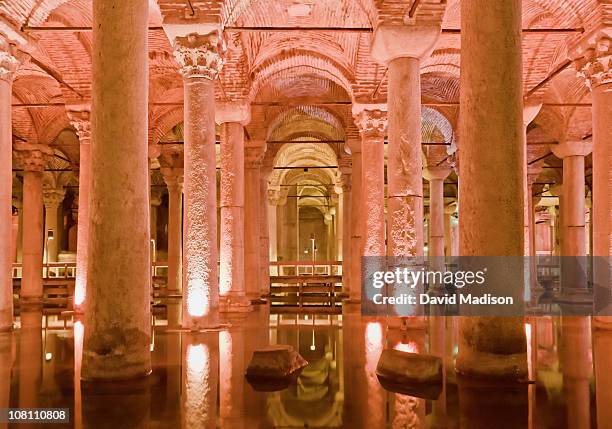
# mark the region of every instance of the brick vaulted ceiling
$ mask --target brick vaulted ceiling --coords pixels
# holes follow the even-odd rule
[[[212,23],[227,29],[225,36],[228,47],[223,70],[217,83],[217,100],[249,100],[252,104],[252,119],[246,132],[251,139],[281,138],[286,139],[357,139],[357,132],[351,117],[350,101],[384,102],[387,90],[386,68],[370,59],[371,29],[382,23],[441,22],[442,29],[460,29],[459,0],[150,0],[149,56],[150,60],[150,143],[157,143],[182,121],[182,83],[169,41],[161,26],[169,22]],[[14,104],[47,104],[43,107],[13,107],[15,138],[42,143],[55,143],[62,130],[70,127],[63,104],[78,103],[90,99],[92,37],[89,31],[41,31],[39,27],[91,27],[91,0],[0,0],[0,21],[25,35],[29,43],[20,49],[28,52],[14,83]],[[572,67],[568,67],[531,96],[545,104],[530,130],[529,140],[550,141],[590,134],[590,108],[553,105],[563,103],[586,103],[590,102],[588,89]],[[441,34],[433,54],[421,64],[423,101],[441,114],[424,114],[424,131],[438,128],[437,135],[446,135],[449,123],[453,128],[457,122],[459,90],[460,36],[456,31]],[[588,29],[609,22],[612,12],[612,0],[523,0],[523,29]],[[567,60],[569,50],[580,34],[573,32],[523,32],[524,90],[526,94]],[[245,31],[245,27],[350,27],[359,31]],[[535,159],[548,151],[547,147],[535,144],[530,147],[530,158]]]

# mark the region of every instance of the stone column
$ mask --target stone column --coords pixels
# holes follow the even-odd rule
[[[153,262],[157,260],[157,241],[158,243],[157,234],[157,217],[159,207],[162,202],[162,194],[161,189],[151,187],[150,200],[150,221],[151,239],[155,244],[155,253],[152,253]]]
[[[372,58],[388,66],[388,134],[387,169],[388,193],[389,254],[393,256],[420,256],[423,252],[423,190],[422,186],[421,109],[420,59],[430,55],[433,50],[441,30],[439,24],[429,25],[381,25],[375,30],[372,48]]]
[[[12,119],[11,115],[12,91],[12,83],[14,74],[19,64],[12,54],[12,48],[6,40],[0,37],[0,237],[4,238],[0,242],[0,332],[12,329],[13,323],[13,294],[11,241],[7,237],[11,237],[12,213]]]
[[[202,35],[194,33],[174,39],[175,55],[183,73],[184,91],[185,139],[184,148],[184,192],[185,196],[184,219],[183,326],[192,329],[199,329],[218,325],[219,290],[218,279],[217,226],[215,130],[215,105],[214,82],[221,67],[222,40],[218,32],[214,31],[206,35]]]
[[[271,164],[268,166],[263,166],[260,170],[260,228],[260,271],[261,275],[260,292],[261,296],[267,296],[270,292],[270,280],[269,265],[270,251],[269,234],[268,201],[268,178],[273,169]]]
[[[443,166],[437,167],[433,167],[427,167],[424,171],[424,176],[429,182],[430,186],[429,225],[428,229],[429,233],[428,252],[429,256],[441,257],[445,256],[445,217],[444,197],[443,193],[444,189],[444,181],[452,170],[448,167]]]
[[[343,291],[345,294],[349,294],[351,290],[351,268],[352,264],[351,253],[351,241],[352,199],[351,174],[347,172],[342,174],[342,197],[341,220],[343,241],[342,244],[342,271]]]
[[[552,152],[563,161],[562,208],[563,215],[562,234],[563,238],[562,251],[562,256],[575,256],[580,258],[562,258],[562,284],[561,299],[570,301],[583,300],[588,305],[587,279],[585,275],[587,269],[584,258],[586,254],[585,201],[585,157],[592,151],[592,143],[583,141],[564,141],[555,145],[551,145]]]
[[[91,177],[90,173],[91,167],[91,133],[90,110],[89,106],[82,107],[78,108],[70,108],[67,113],[70,121],[76,132],[79,139],[79,181],[78,204],[77,236],[76,257],[76,274],[74,298],[74,307],[77,312],[82,312],[84,301],[86,296],[88,264],[89,228],[89,197],[91,186]]]
[[[370,107],[354,105],[353,112],[356,124],[359,129],[362,140],[362,194],[361,209],[363,213],[363,246],[362,255],[367,257],[372,256],[386,256],[384,211],[385,203],[384,180],[384,139],[387,122],[387,116],[383,106],[370,106]]]
[[[594,282],[600,287],[612,289],[612,271],[610,267],[609,258],[612,254],[612,167],[612,144],[612,129],[610,122],[612,111],[612,32],[609,26],[597,29],[586,36],[576,50],[576,56],[581,56],[575,61],[579,76],[584,77],[592,93],[593,151],[593,207],[592,211],[593,233],[593,256],[600,256],[607,257],[605,261],[594,261]],[[598,327],[612,329],[612,317],[598,317],[595,322]],[[612,309],[609,304],[605,310],[605,314],[612,314]]]
[[[87,277],[87,294],[85,304],[82,374],[83,380],[124,379],[147,375],[151,372],[150,333],[151,328],[150,303],[151,282],[148,159],[148,83],[147,44],[148,2],[144,0],[126,2],[93,0],[93,60],[92,117],[91,177],[89,191],[89,219],[80,217],[80,222],[89,222]]]
[[[220,287],[221,309],[225,311],[250,311],[250,303],[246,296],[245,284],[244,255],[245,232],[244,225],[244,205],[245,201],[244,186],[244,126],[250,121],[250,106],[246,103],[225,103],[217,106],[216,113],[216,122],[221,125],[221,174],[220,197],[221,222],[220,261]]]
[[[62,188],[56,189],[43,189],[43,203],[45,207],[45,231],[44,236],[46,251],[46,262],[57,262],[58,258],[58,209],[64,199],[66,190]]]
[[[444,228],[445,240],[445,256],[457,256],[456,252],[454,251],[455,247],[455,241],[453,238],[455,229],[455,225],[453,225],[453,219],[455,212],[456,214],[457,207],[456,203],[452,203],[445,206],[444,208],[445,224]]]
[[[168,190],[168,260],[168,274],[167,287],[168,291],[178,292],[182,290],[182,200],[183,176],[183,167],[166,167],[162,166],[161,171]]]
[[[459,162],[461,167],[459,186],[460,256],[510,256],[519,257],[524,254],[523,225],[524,203],[523,141],[522,130],[523,116],[521,30],[521,1],[517,0],[493,3],[486,0],[474,0],[461,3],[461,77],[459,134],[462,138]],[[488,377],[521,378],[527,375],[526,341],[522,317],[463,317],[460,323],[460,345],[456,363],[458,371],[466,375]],[[517,295],[522,296],[523,284],[516,284]],[[516,269],[522,269],[520,258],[508,258],[509,263],[515,259],[520,263]],[[489,186],[493,183],[504,183],[503,187]]]
[[[535,118],[539,112],[542,106],[541,102],[540,104],[533,104],[525,105],[523,111],[523,143],[524,147],[523,152],[524,164],[523,162],[524,174],[524,207],[525,207],[523,219],[524,219],[524,256],[529,256],[533,253],[531,251],[530,232],[531,231],[529,210],[530,206],[531,195],[528,178],[530,167],[528,163],[527,134],[527,129],[529,125]],[[528,276],[526,279],[530,281]]]
[[[245,269],[246,295],[251,300],[259,300],[261,297],[261,273],[260,266],[261,262],[260,253],[260,220],[261,212],[260,208],[261,190],[261,182],[260,169],[265,150],[265,145],[252,146],[245,148],[245,251],[245,256],[244,265]]]
[[[15,148],[22,160],[24,169],[23,176],[23,205],[24,221],[23,244],[23,268],[21,294],[21,305],[30,303],[35,304],[42,304],[43,288],[43,243],[44,239],[43,222],[42,177],[46,158],[53,153],[51,149],[43,145],[24,143],[16,143]]]
[[[362,227],[362,154],[361,150],[362,146],[361,142],[357,140],[349,140],[348,145],[351,152],[351,158],[352,168],[351,179],[350,232],[350,258],[351,262],[349,275],[350,279],[349,302],[361,302],[361,263]]]

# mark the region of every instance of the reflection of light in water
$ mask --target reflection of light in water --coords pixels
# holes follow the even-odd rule
[[[190,316],[201,317],[208,313],[209,309],[210,299],[204,280],[198,278],[189,280],[188,288],[187,303],[187,310]]]
[[[203,344],[190,344],[187,349],[186,364],[185,401],[185,418],[186,426],[190,428],[198,428],[205,427],[210,417],[210,408],[209,398],[211,389],[210,382],[210,353],[208,347]]]
[[[81,381],[80,379],[81,375],[82,359],[83,345],[84,327],[82,321],[76,321],[74,324],[74,360],[75,364],[74,373],[74,418],[74,427],[78,429],[82,427],[81,396]]]
[[[228,331],[221,331],[219,334],[220,364],[220,416],[222,419],[227,417],[231,414],[232,402],[232,373],[233,351],[232,337]]]
[[[381,324],[376,322],[369,322],[366,327],[365,334],[365,368],[366,372],[368,405],[367,410],[365,410],[365,425],[373,428],[384,427],[383,406],[384,408],[384,396],[375,373],[378,361],[382,351],[382,346],[383,334]]]
[[[527,349],[527,357],[528,371],[528,375],[529,379],[533,380],[534,373],[533,372],[533,366],[532,343],[532,327],[530,323],[525,323],[525,329]]]
[[[413,353],[417,353],[418,351],[418,347],[416,343],[411,341],[407,343],[399,343],[394,346],[394,349],[397,350],[405,352]]]

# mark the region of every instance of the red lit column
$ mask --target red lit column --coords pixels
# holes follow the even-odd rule
[[[445,231],[444,218],[445,212],[443,191],[444,189],[444,180],[447,178],[451,171],[450,167],[443,166],[437,167],[427,167],[424,171],[424,177],[429,181],[430,187],[429,224],[428,256],[441,257],[445,257]]]
[[[362,227],[362,209],[361,205],[362,193],[362,143],[358,140],[349,140],[348,145],[351,152],[351,176],[350,229],[350,256],[351,262],[349,275],[351,280],[349,294],[349,302],[361,302],[361,265]]]
[[[23,268],[21,294],[21,304],[42,304],[43,288],[42,268],[43,262],[43,244],[44,238],[43,217],[42,176],[46,158],[54,152],[46,146],[26,143],[16,143],[15,147],[23,163],[23,208],[24,218],[23,247]]]
[[[0,332],[12,329],[13,323],[13,293],[12,270],[13,255],[11,243],[12,225],[12,120],[11,116],[12,84],[14,74],[19,64],[12,54],[12,47],[0,36]]]
[[[268,178],[273,169],[271,165],[265,165],[260,170],[260,241],[260,273],[261,277],[260,284],[260,293],[261,297],[269,295],[270,291],[270,248],[269,225],[268,182]]]
[[[352,287],[351,278],[351,266],[352,262],[351,255],[351,220],[352,216],[351,209],[351,195],[352,193],[351,180],[352,173],[349,156],[339,161],[340,168],[342,175],[341,177],[342,201],[340,212],[341,219],[339,224],[342,231],[342,272],[343,292],[349,295]]]
[[[183,164],[182,153],[178,149],[172,150],[172,155],[164,153],[166,148],[162,148],[162,154],[160,158],[161,170],[168,192],[168,262],[168,271],[167,290],[177,292],[182,290],[182,230],[181,226],[182,220],[183,180]]]
[[[89,190],[89,217],[84,218],[79,213],[79,222],[89,222],[87,276],[83,345],[82,378],[86,380],[102,380],[123,379],[148,375],[151,370],[151,326],[150,305],[151,295],[148,144],[148,67],[147,28],[149,3],[145,0],[135,0],[128,2],[93,0],[92,97],[91,125],[92,131],[91,162]]]
[[[265,144],[250,146],[245,148],[245,220],[244,224],[245,232],[245,256],[244,264],[245,268],[246,296],[251,300],[258,300],[261,298],[260,243],[260,218],[261,180],[260,169],[265,151]]]
[[[181,67],[184,85],[184,122],[185,126],[184,161],[184,190],[185,200],[184,223],[183,326],[190,329],[197,329],[218,326],[219,299],[217,233],[215,131],[215,106],[214,83],[221,67],[222,40],[217,31],[204,35],[194,33],[174,39],[175,55]]]
[[[66,191],[62,188],[55,189],[43,189],[43,202],[45,209],[45,231],[44,236],[46,252],[46,258],[45,262],[57,262],[58,258],[58,210],[64,199]]]
[[[220,255],[220,287],[221,309],[225,311],[249,311],[250,303],[246,296],[245,286],[244,253],[245,234],[244,223],[244,186],[244,126],[250,121],[250,106],[246,103],[226,103],[216,105],[216,120],[221,126],[221,171],[220,200],[221,220]]]
[[[440,26],[434,23],[430,25],[381,25],[375,30],[372,48],[372,58],[388,67],[388,134],[387,169],[388,191],[388,223],[389,227],[388,242],[389,254],[393,256],[418,256],[423,254],[423,204],[421,130],[421,100],[420,59],[430,55],[440,34]]]
[[[521,0],[491,2],[487,0],[474,0],[461,3],[461,65],[459,133],[461,137],[459,195],[460,256],[507,256],[522,257],[524,253],[524,172],[523,115],[521,31]],[[459,352],[456,363],[458,371],[469,376],[520,378],[527,376],[526,341],[522,317],[461,317]],[[520,271],[523,262],[518,258],[507,258]],[[522,296],[522,283],[519,279],[514,292]],[[490,186],[493,183],[504,183],[503,187]]]

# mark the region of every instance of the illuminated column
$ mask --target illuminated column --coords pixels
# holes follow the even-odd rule
[[[612,167],[612,144],[612,128],[610,120],[612,116],[612,32],[610,27],[604,27],[595,30],[584,38],[576,53],[576,66],[579,76],[584,77],[592,93],[593,153],[593,174],[592,178],[593,188],[592,216],[593,228],[593,255],[607,257],[605,261],[595,261],[594,274],[594,282],[600,287],[612,289],[612,271],[610,267],[609,258],[612,254]],[[612,317],[597,318],[597,326],[612,329]],[[608,315],[612,314],[612,309],[609,304],[604,312]]]
[[[524,199],[523,115],[521,29],[521,0],[510,0],[493,4],[486,0],[473,0],[461,3],[461,47],[460,118],[459,133],[461,137],[459,195],[460,256],[520,256],[524,255],[523,230]],[[458,371],[467,375],[489,377],[524,378],[527,374],[526,341],[522,317],[462,317],[460,324],[460,345],[456,363]],[[504,183],[503,187],[489,186],[493,183]],[[522,291],[523,284],[516,284],[516,290]]]
[[[535,104],[525,105],[523,111],[523,155],[524,161],[523,165],[524,169],[524,206],[525,208],[523,216],[524,222],[524,255],[529,257],[532,253],[531,250],[530,233],[531,229],[530,222],[530,206],[531,195],[528,178],[530,167],[528,163],[527,134],[527,129],[529,125],[535,118],[538,114],[542,106],[541,102],[540,104]]]
[[[364,106],[354,105],[353,112],[356,124],[359,129],[362,139],[362,194],[361,209],[363,213],[363,245],[362,256],[386,256],[385,235],[385,219],[384,208],[385,204],[384,185],[384,139],[387,122],[387,116],[383,106]]]
[[[454,219],[453,219],[457,209],[456,203],[452,203],[444,207],[445,223],[444,227],[445,241],[445,256],[456,256],[457,252],[454,251],[455,247],[455,242],[454,238],[456,229],[456,224]]]
[[[44,237],[46,249],[46,262],[57,262],[58,258],[58,209],[64,199],[66,190],[62,188],[56,189],[43,189],[43,203],[45,207],[45,232]]]
[[[183,173],[182,162],[179,166],[172,167],[170,166],[166,167],[162,165],[161,170],[168,192],[168,235],[168,272],[167,289],[170,291],[181,291],[182,287],[182,230],[181,226],[182,216],[182,201]]]
[[[245,196],[244,191],[244,126],[250,121],[250,106],[246,103],[225,103],[216,106],[216,122],[221,124],[221,173],[220,196],[221,223],[220,252],[220,286],[221,308],[225,311],[249,311],[251,302],[246,298],[245,283],[244,256],[245,230],[244,209]]]
[[[91,162],[89,193],[89,218],[80,218],[80,222],[89,222],[87,278],[87,295],[85,303],[82,374],[83,380],[120,379],[144,376],[151,372],[150,334],[151,326],[150,304],[151,296],[148,142],[148,70],[147,41],[148,1],[136,0],[128,2],[114,2],[111,8],[106,0],[93,0],[93,76],[91,121],[92,131]]]
[[[150,223],[151,239],[155,244],[155,253],[152,254],[153,262],[157,260],[156,254],[157,250],[157,227],[158,209],[162,202],[162,194],[161,189],[151,187],[150,196]]]
[[[257,300],[261,298],[260,243],[260,218],[261,212],[260,208],[261,188],[260,168],[265,151],[265,142],[263,145],[245,148],[245,220],[244,224],[245,232],[245,253],[244,260],[245,274],[248,273],[245,279],[246,285],[246,295],[251,300]]]
[[[439,167],[427,167],[423,172],[424,177],[429,181],[430,187],[430,203],[429,208],[430,218],[428,232],[429,232],[428,249],[428,255],[431,256],[441,257],[445,256],[445,250],[444,199],[444,181],[452,170],[448,167],[441,166]]]
[[[217,224],[215,134],[215,106],[214,81],[217,77],[222,64],[221,56],[223,48],[222,40],[218,32],[214,31],[206,35],[202,35],[194,33],[174,39],[175,55],[183,73],[184,91],[184,121],[185,125],[184,138],[184,221],[183,322],[184,327],[192,329],[211,327],[218,325],[219,286],[218,279]]]
[[[362,209],[361,205],[362,193],[362,161],[361,142],[357,140],[349,140],[348,144],[351,154],[352,171],[351,176],[350,235],[350,258],[351,262],[349,275],[350,277],[349,302],[361,302],[361,256],[362,234]]]
[[[352,198],[351,175],[350,164],[347,169],[344,169],[341,180],[342,192],[342,197],[341,220],[343,241],[342,244],[342,273],[343,291],[345,294],[349,294],[351,290],[351,268],[352,264],[351,253],[351,224],[352,214],[351,210]]]
[[[21,295],[21,303],[42,304],[43,288],[42,276],[43,252],[43,210],[42,187],[42,176],[46,157],[52,155],[53,151],[46,146],[26,143],[16,143],[15,148],[22,160],[24,169],[23,176],[23,201],[24,221],[23,244],[23,269]]]
[[[271,196],[272,192],[277,193],[269,189],[267,197],[269,223],[268,227],[269,241],[269,245],[270,249],[269,254],[270,261],[277,262],[278,260],[278,246],[277,223],[277,210],[278,204],[276,204],[276,198]]]
[[[12,47],[0,36],[0,332],[12,329],[13,323],[13,293],[12,270],[13,256],[11,252],[11,247],[12,205],[12,120],[11,116],[12,84],[14,73],[17,69],[19,63],[12,55]]]
[[[373,59],[388,66],[388,147],[387,156],[389,247],[389,254],[393,256],[420,256],[423,252],[423,206],[421,130],[421,102],[420,59],[429,56],[433,49],[440,33],[440,26],[434,23],[430,25],[381,25],[376,29],[372,46]]]
[[[76,275],[74,301],[74,306],[76,311],[82,311],[86,293],[88,262],[89,230],[89,198],[91,183],[90,173],[91,167],[91,133],[90,110],[89,106],[83,106],[80,108],[72,108],[67,112],[70,122],[75,129],[79,140],[79,181],[78,204],[77,238],[76,261]]]
[[[269,166],[263,166],[260,170],[260,199],[259,203],[260,213],[260,219],[259,223],[260,231],[260,271],[261,275],[260,292],[261,296],[269,295],[270,291],[270,271],[269,267],[270,255],[269,228],[268,205],[268,178],[273,169],[271,165]]]
[[[612,371],[610,371],[610,364],[609,357],[612,356],[612,334],[611,330],[597,329],[593,331],[593,360],[596,383],[595,387],[596,395],[596,405],[597,427],[604,428],[609,427],[612,420],[612,407],[608,404],[612,404]]]

